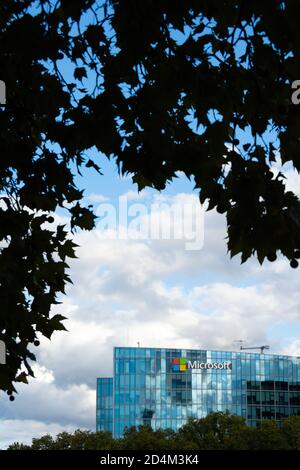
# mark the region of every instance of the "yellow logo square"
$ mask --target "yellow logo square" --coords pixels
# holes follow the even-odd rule
[[[185,371],[186,369],[186,365],[184,364],[185,365],[180,365],[180,371]]]

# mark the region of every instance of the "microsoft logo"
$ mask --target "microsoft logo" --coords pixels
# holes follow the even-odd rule
[[[179,371],[186,371],[187,367],[187,359],[185,358],[173,358],[172,364],[172,368],[174,372]]]
[[[207,370],[211,369],[218,370],[231,370],[233,365],[229,362],[225,362],[221,363],[216,362],[210,363],[212,362],[204,362],[187,360],[186,358],[173,358],[172,363],[172,371],[175,372],[180,372],[185,371],[188,369],[203,369]]]

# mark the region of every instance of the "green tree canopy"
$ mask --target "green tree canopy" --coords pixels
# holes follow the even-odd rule
[[[182,442],[183,446],[187,445],[192,449],[212,449],[216,450],[227,449],[246,449],[248,445],[248,433],[249,429],[246,425],[244,419],[238,416],[233,416],[228,413],[216,412],[218,413],[212,413],[202,419],[190,418],[186,424],[179,430],[178,435],[179,442]]]
[[[58,434],[54,439],[49,433],[39,438],[33,438],[31,446],[16,442],[9,446],[8,450],[104,450],[108,449],[110,450],[118,448],[118,440],[114,440],[109,432],[99,432],[83,431],[78,429],[74,433],[62,432]]]
[[[289,443],[292,449],[295,450],[300,450],[300,416],[291,416],[287,418],[286,418],[283,423],[283,432],[286,439]]]
[[[300,203],[296,195],[286,190],[282,172],[274,173],[273,165],[278,154],[278,169],[287,162],[299,172],[299,126],[300,108],[291,102],[292,82],[298,78],[300,52],[299,25],[300,3],[293,0],[212,0],[205,2],[194,0],[121,0],[97,2],[91,0],[8,0],[0,4],[0,43],[1,79],[6,83],[7,105],[0,112],[1,159],[0,164],[0,307],[0,336],[7,344],[7,366],[0,366],[0,388],[11,395],[16,391],[14,382],[24,381],[33,374],[29,361],[36,359],[30,347],[39,345],[38,333],[49,338],[54,331],[64,329],[62,315],[51,316],[50,311],[69,281],[67,259],[75,256],[73,243],[67,228],[55,223],[53,213],[61,208],[70,216],[70,229],[93,229],[94,215],[83,199],[83,192],[77,188],[73,177],[85,167],[100,171],[96,158],[92,160],[86,150],[94,148],[116,161],[122,174],[130,174],[140,189],[147,186],[160,190],[181,172],[194,180],[202,202],[207,200],[209,209],[215,208],[227,217],[229,254],[240,254],[242,263],[254,254],[261,264],[266,257],[272,262],[280,252],[297,268],[300,255]]]
[[[263,421],[260,427],[255,428],[247,426],[243,418],[225,413],[217,412],[200,419],[190,418],[185,425],[177,431],[167,430],[153,430],[148,426],[126,429],[122,439],[113,439],[109,432],[93,432],[77,430],[73,433],[62,432],[54,438],[48,435],[33,439],[31,446],[16,442],[9,446],[8,450],[117,450],[299,450],[299,438],[300,416],[292,416],[283,420],[281,429],[275,421],[267,420]]]
[[[252,428],[249,434],[249,448],[252,450],[288,450],[295,449],[293,441],[289,440],[287,435],[280,430],[275,420],[265,420],[259,429]],[[297,424],[299,421],[299,416],[296,416],[297,421],[294,422],[296,430]]]
[[[122,449],[127,450],[150,450],[154,449],[159,450],[163,450],[172,449],[174,446],[174,442],[175,432],[171,430],[152,430],[150,426],[143,425],[137,429],[133,427],[124,431],[124,437],[120,443]]]

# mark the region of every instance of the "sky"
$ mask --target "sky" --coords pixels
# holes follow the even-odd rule
[[[226,226],[224,216],[214,211],[204,212],[200,206],[197,192],[193,190],[193,182],[180,176],[161,193],[149,189],[139,193],[129,178],[121,178],[114,163],[99,157],[104,175],[96,175],[89,171],[77,182],[84,189],[87,201],[93,205],[99,217],[95,230],[88,232],[78,232],[75,237],[78,248],[78,258],[70,263],[70,273],[74,284],[69,286],[61,304],[53,309],[53,313],[60,313],[69,319],[64,322],[69,332],[56,332],[51,341],[42,338],[40,347],[36,349],[38,361],[34,368],[36,376],[28,385],[20,384],[15,402],[10,402],[5,394],[0,395],[0,449],[15,441],[30,443],[32,438],[48,433],[55,435],[63,430],[72,431],[78,428],[95,430],[95,386],[97,377],[112,375],[113,346],[136,346],[163,347],[238,350],[237,340],[244,339],[247,345],[271,345],[270,353],[300,355],[300,309],[299,270],[291,269],[287,260],[280,258],[274,263],[266,262],[262,267],[254,258],[241,266],[239,257],[229,258],[226,247]],[[197,220],[201,244],[197,249],[187,249],[195,231],[183,231],[181,239],[174,236],[174,219],[168,219],[168,207],[187,207],[183,221],[188,227],[192,220]],[[145,232],[139,237],[136,220],[158,225],[171,223],[170,239],[153,239]],[[106,209],[115,209],[116,213],[120,212],[120,198],[127,201],[128,213],[132,215],[111,226],[104,224]],[[299,176],[288,168],[286,185],[300,195]],[[64,215],[57,215],[57,222],[63,222]],[[136,209],[142,210],[139,218],[134,216]]]
[[[41,346],[34,350],[38,360],[34,368],[36,377],[28,385],[20,384],[15,402],[10,402],[6,395],[0,394],[0,450],[15,441],[30,443],[33,437],[80,429],[95,430],[96,377],[112,375],[113,346],[134,346],[184,348],[238,350],[237,340],[244,340],[246,345],[270,345],[270,353],[300,355],[300,310],[299,269],[291,269],[288,261],[279,257],[275,263],[266,262],[262,267],[254,258],[241,265],[238,257],[231,259],[227,253],[225,217],[214,211],[204,212],[192,182],[180,175],[161,193],[148,189],[139,193],[129,177],[119,177],[116,165],[100,155],[97,159],[104,176],[98,175],[91,169],[86,169],[82,177],[76,179],[78,186],[85,190],[86,201],[92,204],[99,218],[95,229],[90,232],[78,232],[75,237],[78,258],[70,263],[70,274],[74,285],[69,285],[60,305],[53,308],[53,313],[60,313],[69,319],[64,322],[69,332],[56,332],[51,341],[41,338]],[[170,228],[170,239],[149,236],[146,230],[139,237],[139,226]],[[298,175],[286,166],[286,186],[300,196],[300,180]],[[184,219],[179,222],[170,216],[168,208],[184,208]],[[197,249],[188,249],[194,234],[199,234]],[[129,213],[119,217],[125,200]],[[63,71],[65,76],[72,75],[72,69],[66,66]],[[57,223],[64,222],[64,214],[57,214]],[[172,236],[184,227],[182,237]],[[106,211],[110,212],[110,218],[105,217]]]

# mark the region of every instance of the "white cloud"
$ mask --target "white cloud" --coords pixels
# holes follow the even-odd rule
[[[204,247],[198,251],[186,251],[184,240],[115,240],[103,237],[99,230],[78,233],[75,240],[80,246],[78,253],[79,259],[71,262],[71,276],[75,286],[69,286],[62,304],[53,310],[70,318],[65,323],[69,331],[55,334],[51,342],[43,338],[38,354],[37,379],[28,386],[20,386],[20,394],[12,404],[4,397],[1,402],[2,414],[0,425],[10,428],[0,438],[0,445],[15,440],[26,441],[26,437],[48,432],[58,433],[61,429],[89,428],[93,430],[95,421],[95,382],[97,376],[112,374],[112,348],[116,345],[134,345],[165,347],[234,349],[234,340],[244,339],[253,344],[272,344],[271,352],[295,352],[299,350],[299,341],[296,336],[300,318],[300,297],[297,271],[291,270],[287,262],[280,259],[275,263],[267,263],[261,268],[254,259],[241,266],[238,258],[230,260],[226,252],[226,230],[224,217],[212,211],[205,215]],[[293,325],[293,333],[284,342],[277,338],[272,339],[272,327],[282,322]],[[181,194],[173,197],[155,196],[154,200],[189,202],[192,195]]]
[[[101,194],[95,193],[90,193],[86,198],[87,200],[93,203],[100,203],[108,201],[109,199],[108,197]]]
[[[130,190],[123,194],[122,193],[122,198],[124,198],[128,200],[129,201],[133,201],[142,200],[148,197],[149,195],[148,191],[144,190],[138,191]]]
[[[290,170],[284,173],[287,178],[286,183],[286,189],[293,192],[299,197],[300,197],[300,177],[299,173],[295,170]]]
[[[29,386],[24,385],[20,385],[18,389],[19,393],[13,403],[2,397],[1,404],[1,419],[32,420],[47,423],[57,423],[61,425],[69,425],[77,427],[85,427],[93,428],[95,420],[94,412],[95,398],[95,391],[91,389],[85,384],[75,385],[73,384],[66,387],[60,387],[55,382],[49,383],[37,380],[30,381]]]
[[[30,445],[32,441],[32,438],[38,438],[47,434],[54,436],[63,431],[72,432],[76,429],[72,426],[55,423],[46,423],[34,420],[2,419],[0,422],[0,450],[4,450],[11,444],[15,442],[21,442]]]
[[[294,192],[300,198],[300,176],[297,170],[292,166],[291,162],[288,162],[282,165],[279,153],[277,153],[277,157],[276,162],[273,163],[272,168],[273,173],[276,175],[280,172],[285,176],[284,182],[286,190]]]
[[[283,349],[283,354],[300,357],[300,339],[294,339],[292,342]]]

